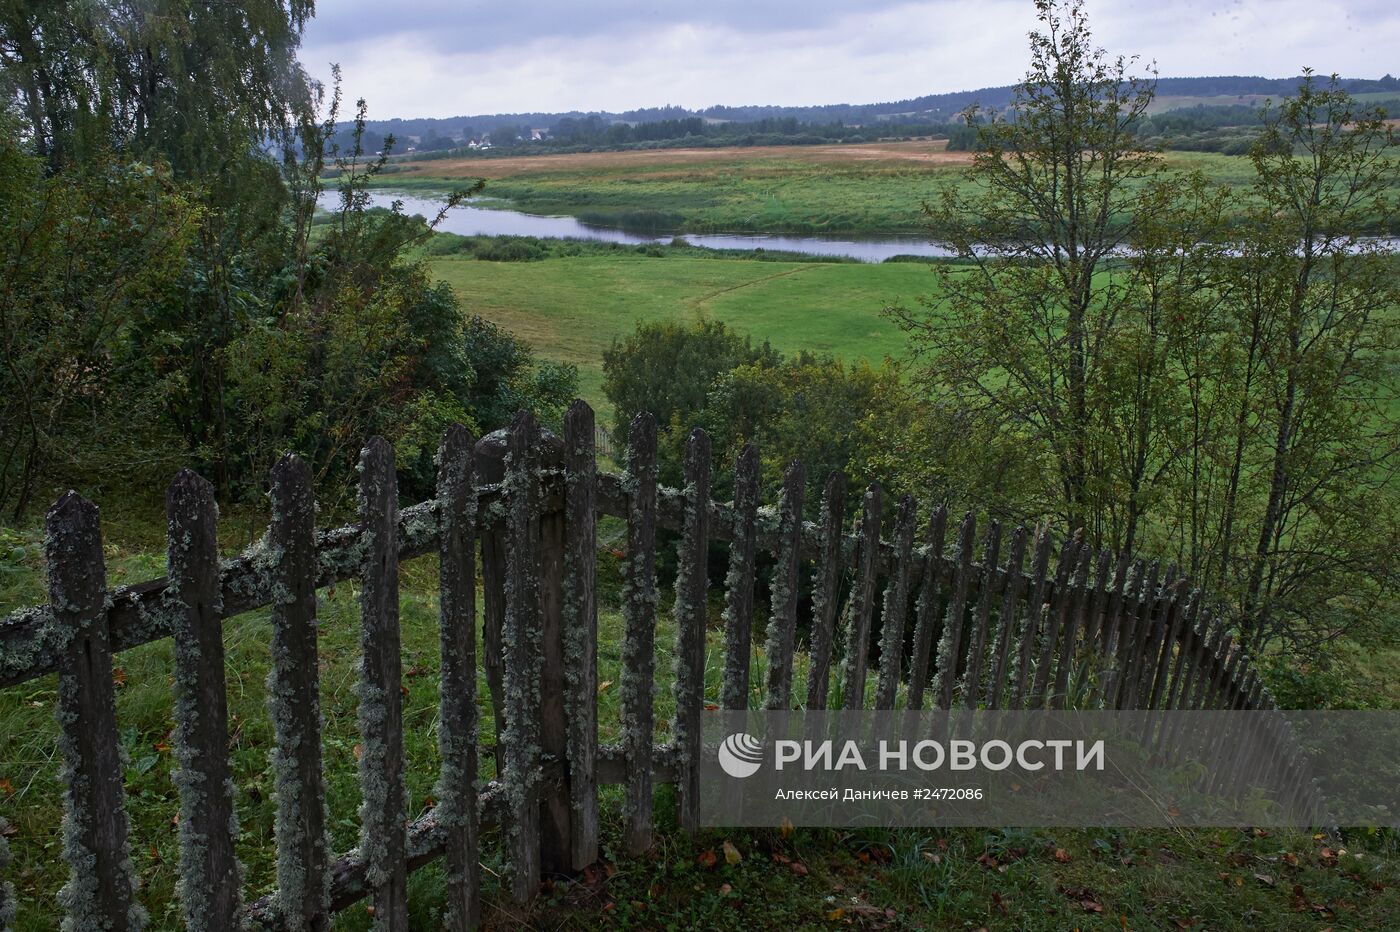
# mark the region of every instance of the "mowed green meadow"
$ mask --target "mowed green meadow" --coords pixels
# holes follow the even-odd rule
[[[850,362],[902,355],[905,336],[881,311],[887,303],[912,302],[935,285],[927,264],[917,262],[876,264],[759,261],[735,259],[580,256],[529,262],[495,262],[451,258],[430,261],[433,274],[456,289],[468,313],[478,314],[502,326],[531,344],[541,358],[578,365],[581,395],[601,412],[612,413],[602,393],[602,354],[616,340],[633,331],[639,321],[718,319],[758,341],[766,340],[785,354],[804,350],[834,355]]]

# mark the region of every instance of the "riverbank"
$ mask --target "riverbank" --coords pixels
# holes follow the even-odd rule
[[[921,208],[944,181],[965,185],[969,153],[944,151],[944,142],[922,141],[869,145],[640,151],[396,163],[375,182],[380,189],[419,195],[440,194],[470,179],[485,178],[488,206],[505,207],[531,215],[572,217],[586,223],[650,233],[796,234],[838,236],[931,238]],[[1198,170],[1212,181],[1242,190],[1250,186],[1255,173],[1248,157],[1192,152],[1166,152],[1163,156],[1169,166],[1184,171]],[[1400,233],[1376,227],[1366,233]]]

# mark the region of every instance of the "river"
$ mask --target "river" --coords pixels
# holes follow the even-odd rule
[[[702,248],[781,251],[820,256],[850,257],[864,262],[877,263],[896,255],[943,257],[951,255],[950,249],[915,237],[858,237],[712,233],[638,233],[616,228],[587,224],[568,216],[538,216],[513,210],[464,205],[450,211],[439,226],[438,230],[463,235],[512,235],[545,238],[594,240],[637,245],[669,241],[680,235],[689,243]],[[442,203],[432,198],[390,193],[374,192],[370,195],[372,207],[388,207],[397,199],[406,213],[434,217]],[[333,206],[334,193],[323,196],[323,206]]]

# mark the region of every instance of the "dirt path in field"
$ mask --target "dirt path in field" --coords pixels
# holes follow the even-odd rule
[[[500,178],[518,175],[603,169],[638,169],[671,168],[741,162],[779,161],[816,164],[902,163],[928,165],[962,165],[971,163],[971,153],[946,151],[946,140],[916,140],[914,141],[841,145],[737,147],[622,151],[528,156],[465,158],[395,163],[395,174],[450,178],[464,177]]]
[[[762,284],[801,273],[816,267],[817,264],[804,264],[799,267],[776,273],[719,289],[697,296],[691,300],[692,307],[698,311],[706,304],[719,296],[738,290]]]

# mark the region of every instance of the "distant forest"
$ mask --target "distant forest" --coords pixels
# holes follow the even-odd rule
[[[991,112],[1009,106],[1013,88],[1006,86],[917,97],[893,102],[792,107],[768,105],[714,106],[697,111],[671,106],[616,112],[518,113],[367,121],[364,148],[377,150],[391,133],[397,141],[394,152],[420,158],[529,151],[560,152],[684,146],[797,145],[925,136],[947,136],[951,148],[967,148],[975,134],[960,122],[960,114],[973,103]],[[1160,78],[1157,83],[1157,98],[1173,108],[1154,115],[1144,128],[1152,143],[1168,148],[1241,154],[1247,150],[1261,122],[1256,97],[1263,95],[1280,98],[1294,91],[1300,78],[1267,78],[1246,76]],[[1342,79],[1338,86],[1353,94],[1396,93],[1395,102],[1385,101],[1392,113],[1400,112],[1400,79],[1387,75],[1379,79]],[[472,143],[491,146],[486,150],[465,148]]]

